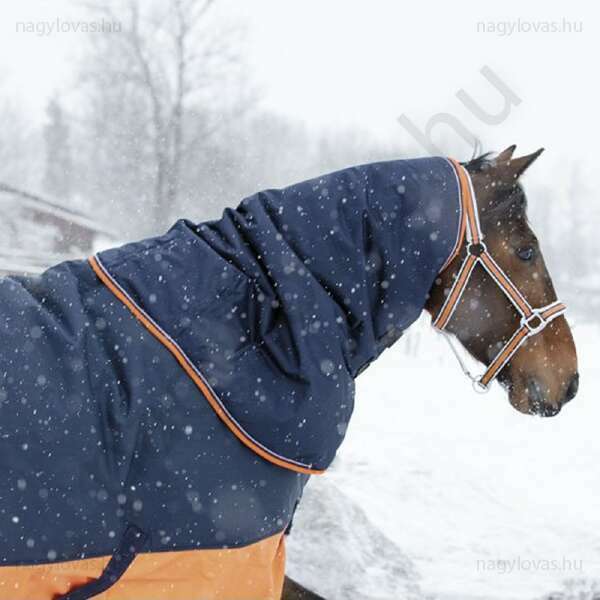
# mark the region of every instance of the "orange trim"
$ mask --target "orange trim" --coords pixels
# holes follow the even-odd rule
[[[513,338],[511,342],[506,346],[490,365],[482,377],[480,382],[483,386],[487,386],[492,381],[503,366],[505,362],[528,335],[528,329],[523,326]]]
[[[461,190],[461,198],[463,201],[463,208],[469,223],[469,229],[472,238],[472,242],[475,244],[480,243],[479,230],[477,223],[477,218],[471,193],[471,189],[466,171],[459,162],[452,158],[449,159],[454,166],[459,179]]]
[[[492,272],[495,277],[499,280],[504,291],[508,292],[512,299],[520,308],[525,316],[529,317],[532,313],[531,307],[525,302],[520,293],[514,285],[496,265],[495,263],[488,254],[484,253],[481,257],[481,259],[484,263]]]
[[[448,321],[468,282],[472,272],[477,262],[477,258],[472,255],[468,255],[459,274],[459,277],[453,288],[451,293],[446,302],[442,311],[434,324],[438,329],[444,329],[448,322]]]
[[[94,597],[95,600],[165,600],[188,600],[195,598],[206,600],[234,600],[254,598],[265,600],[280,600],[282,591],[285,567],[285,537],[281,532],[259,542],[240,548],[208,549],[144,553],[137,555],[125,574],[108,590]],[[0,567],[0,600],[51,600],[68,593],[98,578],[110,559],[110,555],[88,559],[32,565]]]
[[[561,303],[558,304],[549,308],[545,311],[541,313],[541,316],[545,319],[551,318],[551,317],[560,312],[564,312],[567,308],[565,304]]]
[[[89,262],[95,273],[102,282],[129,310],[144,327],[164,346],[169,350],[186,373],[200,390],[217,415],[240,441],[262,458],[280,467],[304,474],[321,474],[325,471],[299,466],[274,456],[253,442],[237,425],[222,408],[210,389],[196,373],[190,364],[187,358],[143,313],[130,299],[119,290],[104,272],[94,257],[90,257]]]
[[[440,274],[443,273],[460,252],[465,239],[466,229],[466,211],[464,205],[464,200],[461,182],[459,174],[459,169],[455,160],[453,159],[448,159],[455,172],[458,182],[458,189],[459,201],[461,206],[461,210],[459,230],[456,242],[452,252],[440,270]]]

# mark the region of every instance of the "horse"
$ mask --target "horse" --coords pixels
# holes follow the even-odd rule
[[[481,376],[470,375],[477,390],[486,391],[496,378],[507,390],[511,404],[522,413],[553,416],[578,393],[577,357],[573,339],[526,215],[526,197],[519,179],[542,151],[515,159],[513,145],[495,157],[484,155],[462,164],[442,157],[388,161],[349,168],[279,190],[266,190],[248,198],[217,220],[196,224],[181,219],[165,235],[101,252],[86,261],[65,262],[36,277],[8,277],[0,280],[0,471],[6,484],[0,494],[0,600],[82,600],[88,598],[150,599],[315,599],[320,597],[285,577],[285,540],[307,481],[327,470],[344,438],[354,403],[354,380],[426,310],[461,359],[455,341],[487,367]]]

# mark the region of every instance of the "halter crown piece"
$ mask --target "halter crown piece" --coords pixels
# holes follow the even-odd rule
[[[449,159],[454,168],[458,181],[462,207],[461,229],[460,238],[466,235],[467,253],[448,295],[439,313],[433,322],[433,326],[445,335],[465,374],[471,378],[476,389],[483,392],[488,391],[490,385],[527,339],[541,332],[555,319],[565,313],[567,307],[557,300],[541,308],[533,308],[516,286],[496,262],[487,249],[481,229],[477,203],[471,180],[465,168],[453,159]],[[473,376],[466,367],[453,343],[453,339],[445,330],[459,304],[477,264],[481,265],[496,283],[514,306],[521,316],[520,326],[491,362],[484,373],[479,376]]]

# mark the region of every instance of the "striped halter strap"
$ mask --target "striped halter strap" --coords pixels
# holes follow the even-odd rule
[[[433,324],[436,329],[443,333],[449,342],[464,371],[472,380],[476,389],[483,392],[488,390],[490,385],[527,339],[543,331],[548,324],[566,311],[566,306],[558,300],[540,308],[533,308],[515,285],[490,254],[485,243],[480,224],[477,203],[471,180],[466,169],[455,160],[450,159],[457,175],[460,192],[462,211],[460,240],[466,235],[466,256],[443,305]],[[464,365],[450,335],[445,330],[465,291],[475,267],[479,264],[482,266],[514,306],[521,317],[520,324],[516,331],[491,362],[483,374],[479,376],[473,376]]]

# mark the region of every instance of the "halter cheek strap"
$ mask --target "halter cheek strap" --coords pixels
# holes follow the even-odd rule
[[[455,160],[449,159],[455,171],[458,180],[463,214],[461,228],[461,235],[466,235],[467,253],[448,295],[439,313],[433,323],[434,327],[445,334],[464,371],[473,381],[477,389],[485,391],[527,339],[541,332],[555,319],[565,313],[567,307],[558,300],[540,308],[533,308],[516,286],[496,262],[487,249],[481,229],[477,204],[471,180],[466,170]],[[503,292],[514,306],[521,316],[520,326],[491,362],[482,376],[473,376],[465,366],[449,335],[445,330],[462,298],[477,264],[482,266]]]

